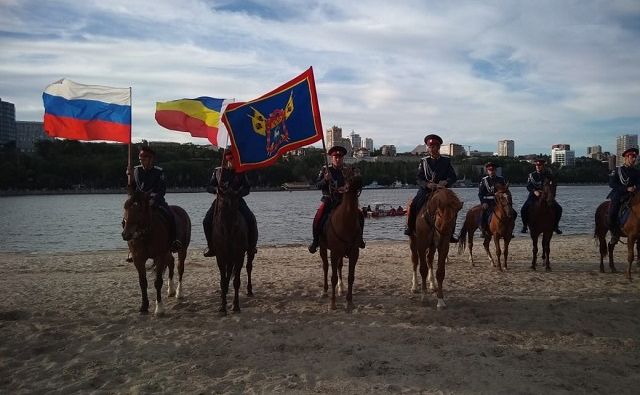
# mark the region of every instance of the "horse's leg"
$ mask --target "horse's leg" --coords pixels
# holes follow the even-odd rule
[[[171,297],[176,295],[176,290],[173,279],[174,275],[175,265],[175,261],[173,255],[169,255],[171,256],[167,258],[168,276],[167,284],[168,292],[167,297]]]
[[[336,287],[338,280],[338,266],[341,256],[333,251],[332,251],[330,256],[331,260],[331,267],[332,271],[331,276],[331,283],[332,293],[329,308],[334,311],[337,307],[336,304]]]
[[[182,284],[184,270],[184,266],[186,257],[186,247],[181,249],[178,253],[178,283],[175,296],[176,296],[176,299],[183,299],[184,295]]]
[[[434,292],[436,288],[435,278],[434,274],[433,263],[436,251],[434,247],[430,248],[426,257],[426,262],[425,267],[426,265],[425,273],[427,276],[426,281],[429,285],[429,291]],[[423,292],[426,293],[426,285],[423,285]],[[425,279],[423,276],[423,284],[425,283]],[[424,299],[424,294],[423,297]]]
[[[235,263],[233,268],[234,274],[233,272],[234,280],[233,278],[234,292],[234,298],[232,303],[233,307],[233,312],[240,312],[239,299],[239,291],[241,283],[241,271],[243,267],[244,263],[244,257],[245,253],[243,252],[235,257]]]
[[[447,243],[438,248],[438,259],[436,275],[437,281],[437,286],[436,290],[437,298],[437,309],[441,310],[446,308],[446,305],[444,301],[443,288],[443,283],[445,276],[445,272],[446,258],[448,254],[449,246],[446,240],[443,242]]]
[[[337,292],[337,296],[342,296],[343,294],[343,287],[344,289],[343,283],[342,270],[344,261],[344,257],[340,257],[338,265],[338,277]]]
[[[530,228],[530,234],[532,241],[532,261],[531,268],[532,270],[536,270],[536,265],[538,249],[538,241],[539,233],[535,232]]]
[[[612,273],[618,272],[617,271],[616,267],[615,269],[614,260],[614,252],[615,246],[617,243],[618,239],[612,237],[609,242],[608,245],[608,254],[609,266]]]
[[[421,299],[424,303],[426,300],[428,291],[427,288],[428,265],[428,257],[432,255],[430,249],[428,252],[426,248],[421,248],[418,252],[419,268],[421,279],[421,292],[422,294]]]
[[[156,276],[154,284],[156,291],[156,306],[154,314],[160,316],[164,314],[164,307],[162,303],[161,289],[163,284],[163,273],[168,262],[170,253],[169,252],[165,253],[167,254],[154,259],[155,268],[156,272]]]
[[[490,261],[490,267],[495,267],[496,265],[493,257],[490,251],[489,245],[491,240],[491,238],[485,238],[483,242],[483,246],[485,250],[485,252],[488,257]]]
[[[419,291],[417,278],[419,261],[417,248],[415,236],[411,236],[410,243],[411,254],[412,268],[413,268],[411,286],[411,293],[418,293]]]
[[[469,256],[469,260],[471,264],[471,266],[474,266],[474,262],[472,250],[473,250],[473,242],[474,234],[476,229],[474,228],[470,228],[467,237],[468,250]]]
[[[327,249],[321,246],[320,247],[320,255],[322,262],[322,266],[324,277],[323,287],[323,291],[321,295],[322,299],[328,297],[328,269],[329,263],[328,265]]]
[[[247,276],[247,296],[249,297],[253,297],[254,295],[252,289],[251,275],[253,266],[253,262],[255,255],[253,251],[249,251],[247,254],[247,262],[246,266]],[[250,248],[250,250],[253,250],[253,248]]]
[[[146,269],[145,262],[146,264],[146,259],[143,260],[136,257],[134,260],[134,264],[138,273],[139,281],[139,285],[141,290],[142,298],[142,302],[139,311],[142,314],[148,314],[149,302],[147,292],[148,282],[147,284]]]
[[[502,253],[500,243],[500,236],[498,233],[494,234],[494,241],[496,254],[497,262],[497,267],[499,271],[502,271],[501,255]]]
[[[218,311],[222,315],[227,315],[227,294],[228,290],[229,280],[227,276],[227,271],[226,260],[219,255],[216,256],[216,261],[218,265],[220,276],[221,304]]]
[[[550,243],[553,233],[553,231],[547,231],[543,233],[542,245],[543,249],[543,250],[545,269],[545,271],[549,272],[551,271],[550,262]]]
[[[604,267],[604,258],[607,254],[607,250],[606,237],[599,232],[599,233],[595,234],[598,239],[599,246],[600,264],[599,263],[600,272],[603,273],[605,272]]]
[[[355,277],[355,270],[358,258],[359,258],[359,248],[354,247],[349,257],[348,287],[346,298],[347,304],[347,311],[350,312],[354,309],[353,297],[353,285]]]
[[[508,234],[504,237],[504,269],[505,271],[508,269],[507,260],[508,260],[509,246],[511,238],[511,236],[512,235]]]
[[[628,257],[627,256],[628,262],[627,269],[625,273],[625,277],[630,281],[632,280],[631,271],[632,266],[634,259],[635,245],[637,240],[637,236],[635,235],[629,234],[627,239]]]

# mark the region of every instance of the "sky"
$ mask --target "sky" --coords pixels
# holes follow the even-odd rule
[[[164,129],[154,121],[155,102],[202,96],[248,101],[268,92],[313,66],[323,127],[340,126],[345,134],[354,133],[374,139],[374,145],[394,144],[399,152],[411,151],[429,133],[439,134],[446,143],[457,143],[473,150],[496,152],[498,139],[514,139],[516,155],[550,153],[551,144],[568,143],[578,156],[584,156],[588,146],[601,145],[604,151],[615,152],[615,137],[621,134],[640,134],[640,0],[432,1],[256,0],[252,1],[156,0],[64,1],[0,0],[0,99],[15,103],[17,120],[34,121],[43,119],[42,92],[47,85],[64,77],[83,84],[133,88],[133,141],[146,140],[207,144],[207,140]],[[227,139],[222,124],[219,142]]]

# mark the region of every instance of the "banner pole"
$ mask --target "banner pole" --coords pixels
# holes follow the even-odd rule
[[[131,160],[132,154],[132,130],[133,126],[132,123],[132,113],[133,109],[132,100],[132,87],[129,87],[130,94],[131,116],[130,123],[131,123],[129,140],[128,149],[128,163],[127,167],[128,181],[128,186],[130,190],[133,185],[133,172]]]

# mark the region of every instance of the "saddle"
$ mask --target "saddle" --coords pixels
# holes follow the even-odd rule
[[[630,209],[629,200],[631,199],[625,198],[621,202],[620,208],[618,214],[618,222],[620,226],[621,227],[625,224],[629,217],[630,213]]]

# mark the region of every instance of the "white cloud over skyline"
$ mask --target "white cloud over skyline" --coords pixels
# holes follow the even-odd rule
[[[515,139],[516,154],[548,153],[552,144],[569,143],[580,157],[590,145],[602,145],[604,150],[614,151],[615,136],[626,133],[640,134],[640,1],[491,1],[487,2],[375,1],[360,2],[271,0],[241,1],[68,1],[0,0],[0,98],[15,103],[18,120],[41,120],[43,111],[41,95],[45,86],[63,77],[82,83],[133,88],[134,139],[207,143],[157,126],[154,119],[155,102],[203,95],[247,101],[262,95],[313,65],[324,129],[335,125],[374,139],[375,145],[394,144],[403,152],[420,144],[424,135],[435,131],[446,140],[484,151],[495,151],[498,139]]]

